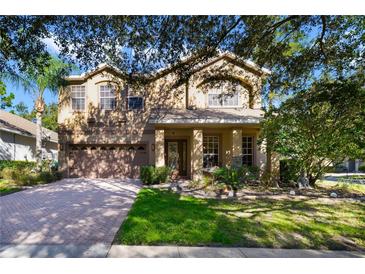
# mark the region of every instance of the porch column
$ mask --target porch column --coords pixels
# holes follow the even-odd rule
[[[193,180],[199,180],[202,178],[203,158],[203,130],[194,129],[192,130],[191,151],[191,175]]]
[[[232,132],[232,166],[236,166],[235,167],[243,165],[242,164],[242,129],[233,129]]]
[[[164,157],[165,151],[164,141],[165,139],[164,135],[165,135],[163,129],[156,129],[155,132],[155,165],[156,167],[160,167],[165,166],[165,161]]]

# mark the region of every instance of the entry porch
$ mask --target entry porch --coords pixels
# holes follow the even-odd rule
[[[179,176],[197,180],[201,179],[203,170],[215,166],[228,166],[253,165],[263,169],[265,162],[265,157],[263,149],[258,146],[257,141],[260,129],[258,125],[224,125],[220,124],[214,125],[210,124],[204,125],[192,125],[187,124],[183,125],[173,125],[155,126],[155,166],[159,167],[164,166],[171,166]]]

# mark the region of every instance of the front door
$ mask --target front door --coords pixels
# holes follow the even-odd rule
[[[187,174],[187,144],[186,140],[166,140],[165,143],[165,153],[166,151],[165,157],[167,166],[171,167],[178,176],[186,176]]]

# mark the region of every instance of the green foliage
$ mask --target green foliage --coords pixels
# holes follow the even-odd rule
[[[282,186],[293,186],[293,182],[297,182],[298,179],[300,175],[300,163],[299,163],[295,160],[291,159],[287,159],[285,160],[280,160],[280,182]]]
[[[221,167],[214,170],[213,174],[215,182],[219,184],[224,184],[228,187],[232,188],[233,190],[237,190],[241,188],[250,181],[253,180],[257,180],[259,171],[257,167],[253,167],[243,166],[238,168],[228,167]]]
[[[15,180],[17,177],[17,172],[16,172],[17,170],[13,168],[9,167],[6,167],[1,170],[0,177],[7,180]]]
[[[171,168],[167,167],[163,167],[145,166],[141,166],[140,171],[140,177],[143,183],[149,185],[154,184],[167,183],[170,178],[171,172]]]
[[[43,16],[0,16],[0,24],[1,28],[0,37],[0,52],[2,53],[0,56],[0,78],[5,72],[13,76],[18,73],[31,68],[36,69],[41,72],[43,67],[46,66],[50,55],[46,50],[46,46],[43,39],[50,36],[49,29],[45,26],[51,21],[51,17]]]
[[[311,186],[322,176],[328,166],[332,166],[341,163],[346,158],[363,158],[365,151],[365,110],[365,90],[363,86],[364,80],[362,75],[355,76],[335,81],[327,80],[320,81],[310,89],[302,91],[290,98],[277,109],[266,115],[263,125],[262,138],[269,139],[272,150],[287,158],[297,161],[301,171],[307,175]]]
[[[357,169],[359,169],[359,171],[365,172],[365,165],[364,165],[362,166],[361,166]]]
[[[14,98],[15,98],[14,93],[10,92],[12,93],[7,94],[6,89],[6,88],[5,84],[1,81],[0,82],[0,109],[3,109],[8,108],[12,106],[12,102]]]
[[[52,103],[44,106],[44,109],[42,121],[42,125],[43,127],[57,132],[58,127],[58,123],[57,119],[58,115],[58,107],[57,103]],[[14,106],[14,108],[13,113],[18,115],[30,121],[32,121],[36,119],[36,110],[33,109],[30,113],[28,107],[22,102],[21,102]]]
[[[54,174],[52,172],[48,171],[42,171],[38,174],[38,178],[37,178],[39,183],[49,183],[56,180],[56,176],[54,176]]]
[[[23,161],[18,161],[4,160],[0,160],[0,171],[4,169],[5,168],[10,168],[17,169],[21,170],[26,168],[31,169],[35,167],[35,162]]]
[[[48,162],[44,161],[42,163],[42,172],[34,172],[35,162],[17,161],[0,161],[0,178],[12,181],[15,184],[19,186],[26,185],[31,185],[43,183],[49,183],[58,180],[62,179],[62,174],[58,172],[54,169],[52,169]]]

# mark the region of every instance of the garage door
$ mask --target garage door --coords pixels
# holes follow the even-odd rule
[[[135,178],[139,177],[140,166],[148,164],[148,157],[146,145],[142,144],[136,145],[70,145],[69,154],[70,177],[100,178],[125,178],[123,177]]]

